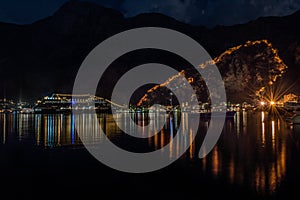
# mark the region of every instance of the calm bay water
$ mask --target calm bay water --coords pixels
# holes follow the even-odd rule
[[[21,187],[15,188],[7,194],[11,196],[20,194],[34,197],[39,193],[56,196],[56,192],[62,193],[69,197],[73,195],[77,197],[92,194],[97,191],[98,186],[103,189],[102,193],[113,195],[121,191],[125,195],[137,194],[146,197],[153,195],[153,197],[200,197],[204,195],[222,194],[226,197],[287,197],[297,192],[298,181],[300,177],[300,127],[290,125],[278,116],[274,116],[263,112],[237,112],[235,117],[226,120],[222,134],[217,144],[207,157],[201,159],[197,158],[202,140],[209,125],[208,121],[201,121],[195,141],[192,141],[192,132],[189,128],[195,122],[190,114],[184,113],[165,118],[167,124],[160,133],[146,139],[136,139],[128,136],[120,130],[110,114],[100,114],[97,121],[91,114],[82,114],[78,120],[80,127],[75,127],[75,119],[73,115],[55,114],[0,114],[0,140],[1,144],[0,153],[0,160],[1,180],[14,185],[25,184]],[[119,146],[130,151],[141,152],[151,151],[159,149],[171,142],[171,148],[167,150],[171,158],[179,156],[179,151],[187,142],[191,146],[182,157],[170,166],[156,172],[144,174],[129,174],[116,171],[105,166],[92,157],[83,146],[75,130],[93,133],[93,144],[101,145],[107,139],[97,134],[95,123],[100,123],[109,139]],[[132,116],[140,126],[147,124],[154,117],[142,114],[131,116],[127,113],[119,113],[116,119],[125,125],[131,125],[127,122]],[[180,124],[189,132],[180,140],[170,140],[176,132]],[[53,191],[49,193],[48,187],[54,187]],[[144,132],[146,136],[151,133]]]

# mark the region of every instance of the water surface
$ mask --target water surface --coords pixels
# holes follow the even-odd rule
[[[172,116],[139,114],[119,113],[115,119],[109,114],[99,114],[96,119],[90,114],[82,114],[77,120],[73,115],[55,114],[0,114],[0,138],[1,146],[0,150],[1,174],[2,179],[8,182],[26,184],[21,193],[34,197],[36,190],[43,193],[47,191],[46,187],[56,185],[61,188],[54,192],[77,196],[75,191],[80,191],[80,195],[94,194],[96,186],[92,181],[99,180],[98,184],[108,193],[112,195],[117,191],[122,191],[125,195],[135,188],[136,194],[147,196],[148,189],[154,191],[148,195],[161,194],[165,197],[196,197],[207,193],[212,195],[220,193],[228,197],[236,196],[241,197],[287,197],[297,191],[300,167],[300,128],[289,124],[279,116],[270,115],[265,112],[244,111],[236,114],[234,118],[230,118],[226,120],[220,139],[209,155],[202,159],[198,159],[198,153],[204,136],[210,123],[206,121],[200,121],[198,133],[193,133],[191,128],[195,122],[192,115],[186,113],[176,114]],[[165,150],[171,158],[176,157],[181,158],[170,166],[159,171],[145,174],[129,174],[115,171],[100,163],[90,155],[82,144],[77,131],[89,133],[87,137],[93,137],[90,141],[93,145],[99,145],[109,139],[117,145],[127,150],[137,152],[146,152],[158,150],[170,143],[170,147]],[[148,134],[151,138],[139,139],[128,136],[116,125],[115,120],[127,126],[131,126],[128,119],[132,118],[141,126],[146,125],[152,120],[157,120],[156,126],[164,117],[167,123],[162,130],[153,136],[148,132],[143,132],[145,138]],[[184,136],[176,140],[172,140],[180,126],[187,131]],[[108,137],[101,136],[95,127],[98,122]],[[181,157],[179,152],[187,144],[191,146]],[[134,128],[128,127],[135,135]],[[75,128],[75,119],[79,125]],[[158,185],[163,188],[157,188],[153,185]],[[194,142],[193,134],[197,134]],[[18,191],[9,195],[17,195]]]

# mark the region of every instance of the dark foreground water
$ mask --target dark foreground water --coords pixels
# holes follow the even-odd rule
[[[170,158],[179,156],[179,150],[188,142],[191,147],[175,162],[169,166],[155,172],[140,174],[133,174],[116,171],[100,163],[85,149],[76,133],[75,120],[73,115],[51,114],[47,115],[27,114],[0,114],[0,177],[1,183],[0,192],[0,198],[47,199],[75,198],[86,199],[113,199],[120,196],[124,199],[199,199],[219,197],[244,199],[265,198],[276,198],[289,199],[294,195],[299,198],[300,180],[300,127],[290,125],[279,117],[260,112],[238,112],[235,117],[226,120],[222,134],[213,150],[203,159],[198,159],[198,153],[209,123],[202,120],[194,143],[192,140],[192,133],[189,127],[194,123],[192,115],[186,114],[176,115],[171,118],[166,118],[167,124],[161,132],[148,139],[134,139],[127,136],[115,124],[111,114],[101,114],[96,121],[88,114],[83,114],[77,119],[80,126],[80,131],[93,132],[98,121],[111,141],[123,148],[131,151],[140,152],[152,151],[164,147],[176,133],[181,122],[182,128],[189,130],[182,139],[172,140],[168,151]],[[136,115],[134,117],[139,125],[148,124],[152,116]],[[92,143],[98,145],[104,142],[106,138],[94,133]],[[124,125],[128,123],[129,115],[121,112],[117,118]]]

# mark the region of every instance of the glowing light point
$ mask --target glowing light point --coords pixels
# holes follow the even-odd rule
[[[265,102],[261,101],[260,103],[263,107],[265,104]]]

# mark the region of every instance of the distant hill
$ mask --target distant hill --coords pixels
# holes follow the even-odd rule
[[[230,26],[220,26],[210,29],[200,26],[192,26],[178,21],[165,15],[152,13],[139,15],[131,18],[125,18],[120,12],[88,2],[69,1],[60,8],[54,15],[29,25],[20,25],[0,23],[0,96],[16,99],[20,97],[25,100],[31,101],[53,92],[71,92],[73,83],[77,72],[82,62],[89,52],[102,41],[111,36],[122,31],[137,27],[152,26],[170,28],[185,33],[197,41],[215,58],[227,49],[244,43],[249,40],[256,40],[267,39],[273,46],[279,50],[278,54],[289,67],[287,73],[281,78],[289,84],[294,82],[299,78],[300,70],[300,26],[298,26],[300,19],[300,11],[286,17],[263,17],[245,24]],[[158,54],[146,52],[136,56],[125,57],[116,63],[117,69],[111,70],[113,82],[118,78],[118,74],[134,65],[143,63],[150,59],[173,65],[180,65],[180,61],[176,62]],[[292,90],[300,93],[299,81]],[[230,66],[222,64],[222,70],[231,71]],[[245,56],[247,52],[237,54]],[[267,51],[262,45],[262,52]]]

